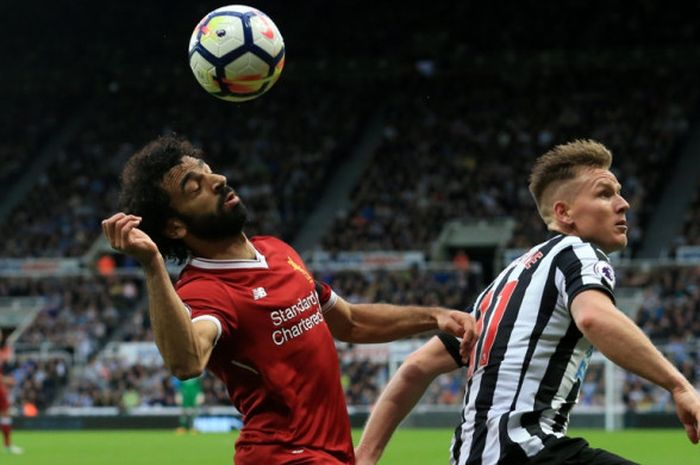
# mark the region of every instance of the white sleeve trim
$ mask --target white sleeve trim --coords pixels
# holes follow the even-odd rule
[[[214,345],[216,345],[222,333],[222,327],[221,323],[218,318],[212,315],[202,315],[192,319],[192,323],[199,321],[210,321],[216,325],[217,329],[217,336],[214,341]]]
[[[325,302],[322,306],[322,313],[325,313],[333,307],[336,303],[338,299],[338,295],[333,291],[331,289],[331,295],[328,301]]]

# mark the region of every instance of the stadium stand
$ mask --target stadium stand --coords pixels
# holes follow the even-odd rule
[[[697,101],[697,92],[679,92],[690,87],[672,85],[678,76],[669,69],[659,68],[643,73],[634,68],[600,68],[595,65],[575,72],[553,66],[544,75],[521,73],[514,79],[505,76],[477,77],[451,75],[441,78],[417,78],[405,85],[408,91],[394,104],[385,122],[383,142],[355,190],[351,211],[340,213],[335,225],[325,238],[324,245],[333,250],[423,250],[429,253],[431,244],[447,221],[455,218],[480,219],[515,216],[518,225],[511,241],[512,247],[523,247],[539,241],[544,232],[526,188],[526,181],[532,159],[554,144],[582,137],[604,141],[613,151],[618,174],[632,208],[627,217],[632,230],[629,250],[632,254],[642,241],[644,221],[653,205],[653,195],[662,187],[660,174],[673,159],[671,155],[677,140],[688,129],[688,116]],[[618,81],[628,85],[624,99],[618,98]]]
[[[312,28],[327,40],[298,42],[281,83],[262,100],[246,103],[246,109],[207,100],[183,65],[181,38],[206,8],[200,4],[175,12],[166,21],[188,26],[166,38],[144,18],[158,17],[159,2],[142,4],[138,19],[115,1],[93,20],[92,27],[102,33],[92,41],[75,36],[63,43],[46,44],[48,53],[31,52],[0,78],[3,87],[18,90],[6,103],[16,111],[0,115],[0,181],[5,187],[0,202],[49,143],[64,133],[67,120],[76,113],[87,117],[79,132],[49,156],[54,160],[34,181],[28,192],[0,222],[0,258],[84,258],[100,235],[99,220],[116,210],[118,174],[128,154],[154,135],[175,130],[203,145],[213,166],[223,171],[254,213],[248,233],[276,234],[290,241],[304,226],[337,164],[350,154],[371,115],[382,117],[382,142],[353,192],[353,204],[339,215],[322,243],[329,252],[421,250],[430,259],[432,243],[446,222],[456,218],[489,219],[511,215],[517,223],[508,247],[518,248],[539,240],[544,232],[524,185],[526,167],[545,147],[576,137],[599,138],[614,150],[617,170],[632,208],[630,257],[639,248],[667,170],[697,113],[698,91],[694,83],[698,59],[683,46],[698,39],[693,16],[681,17],[674,11],[655,12],[647,2],[634,17],[597,14],[586,29],[572,35],[541,2],[523,2],[540,20],[526,28],[509,6],[481,17],[473,4],[433,5],[440,22],[428,30],[417,27],[421,17],[406,17],[390,23],[380,19],[394,13],[391,6],[376,4],[363,29],[366,35],[354,42],[334,29],[345,13],[324,7],[325,21],[310,17],[277,25],[292,37]],[[15,380],[15,408],[34,405],[44,414],[51,406],[126,408],[175,405],[170,376],[161,366],[130,363],[111,355],[107,345],[152,341],[139,275],[104,277],[83,262],[86,276],[0,276],[0,297],[42,296],[47,300],[33,322],[16,340],[16,360],[8,367]],[[700,300],[697,264],[624,270],[618,285],[644,290],[644,302],[631,312],[638,324],[700,389]],[[453,268],[409,268],[401,270],[317,270],[317,275],[349,299],[434,304],[466,309],[481,282]],[[371,406],[389,375],[389,363],[346,355],[341,347],[343,381],[349,404]],[[668,395],[630,375],[623,384],[624,401],[630,411],[671,410]],[[422,401],[427,404],[460,404],[464,373],[458,372],[439,378]],[[581,404],[600,407],[604,404],[603,366],[593,365],[585,379]],[[700,201],[696,200],[678,245],[700,245]],[[204,378],[206,405],[229,405],[223,385],[212,377]],[[79,1],[69,5],[46,5],[48,17],[84,18]],[[76,49],[93,59],[77,72],[62,67]],[[554,39],[562,48],[587,49],[572,56],[553,51],[538,54],[527,50],[541,48]],[[425,59],[458,39],[444,32],[453,28],[464,35],[461,45],[435,59]],[[572,2],[578,17],[593,18],[588,2]],[[122,34],[118,18],[127,18],[142,34]],[[282,18],[292,6],[280,1],[268,13]],[[498,18],[502,31],[483,30],[489,19]],[[325,48],[331,48],[343,59],[332,61]],[[648,50],[623,48],[654,43]],[[67,21],[56,26],[68,30],[73,26]],[[52,81],[60,92],[42,85]],[[406,38],[406,30],[422,31]],[[381,40],[389,34],[402,40]]]
[[[682,236],[678,241],[678,245],[689,245],[696,246],[700,245],[700,187],[696,191],[694,199],[690,209],[687,213],[686,219]]]
[[[304,217],[315,204],[318,193],[335,161],[345,153],[345,149],[361,127],[364,106],[356,104],[342,86],[331,82],[304,89],[302,94],[293,93],[291,89],[266,104],[263,112],[277,117],[250,119],[230,106],[222,109],[223,117],[202,126],[196,113],[176,114],[179,107],[169,106],[163,96],[153,95],[143,101],[144,106],[162,109],[162,113],[171,116],[160,119],[154,111],[135,131],[129,118],[131,103],[118,100],[108,110],[92,117],[91,125],[55,155],[52,164],[0,227],[0,234],[6,239],[0,247],[0,257],[78,257],[85,253],[101,232],[98,219],[105,217],[117,209],[118,177],[125,160],[138,147],[157,134],[174,130],[186,133],[204,146],[209,163],[226,175],[253,212],[250,233],[262,231],[288,238],[297,231]],[[199,93],[181,95],[178,103],[195,107]],[[338,94],[340,98],[332,102],[319,98],[328,93]],[[296,116],[294,124],[283,123],[293,112]],[[177,127],[168,127],[163,121],[177,121]],[[48,209],[46,198],[58,200]],[[264,103],[250,102],[262,108]],[[315,101],[313,108],[303,108]]]

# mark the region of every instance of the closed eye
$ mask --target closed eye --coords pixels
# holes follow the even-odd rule
[[[193,194],[198,193],[201,189],[201,185],[198,181],[193,181],[187,184],[186,188],[187,194]]]
[[[197,193],[201,188],[201,181],[202,175],[196,172],[190,171],[183,178],[181,182],[181,189],[184,194],[189,195]]]

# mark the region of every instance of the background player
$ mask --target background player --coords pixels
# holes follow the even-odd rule
[[[615,274],[605,254],[625,248],[627,241],[626,213],[630,206],[620,194],[621,187],[611,170],[612,155],[603,145],[590,141],[576,141],[555,148],[537,160],[530,175],[530,189],[542,218],[555,236],[535,247],[505,268],[477,299],[474,308],[481,334],[469,361],[469,373],[461,424],[456,430],[451,449],[451,464],[624,464],[633,463],[606,451],[590,448],[585,440],[565,437],[569,412],[576,402],[594,345],[615,363],[667,389],[673,395],[677,413],[692,443],[697,443],[700,432],[700,398],[694,388],[652,344],[637,326],[614,306]],[[357,464],[375,464],[394,430],[436,376],[460,365],[459,346],[453,338],[442,336],[430,341],[407,359],[387,386],[370,417],[357,450]]]
[[[9,364],[12,358],[12,349],[7,340],[10,333],[3,329],[0,333],[1,340],[0,341],[0,429],[2,430],[4,447],[7,453],[17,455],[23,453],[23,449],[17,446],[12,444],[12,425],[11,408],[10,391],[14,385],[14,378],[5,374],[7,364]]]
[[[206,366],[226,383],[233,403],[243,415],[244,426],[236,445],[235,463],[280,463],[354,464],[349,420],[339,377],[339,368],[333,338],[355,342],[382,342],[437,328],[464,337],[465,345],[474,340],[474,319],[462,312],[430,307],[412,307],[381,304],[351,304],[336,295],[328,285],[315,281],[294,249],[274,237],[246,237],[242,230],[248,212],[224,176],[213,173],[200,157],[201,152],[186,141],[168,135],[151,142],[129,160],[123,172],[122,204],[128,213],[118,213],[103,222],[103,230],[112,247],[136,258],[145,270],[149,300],[149,311],[156,342],[167,366],[181,379],[200,375]],[[173,288],[162,256],[190,260]]]
[[[173,381],[177,390],[176,395],[176,402],[181,408],[181,414],[179,418],[179,426],[176,431],[179,435],[188,432],[196,432],[193,428],[194,418],[196,417],[198,408],[204,401],[204,396],[201,376],[184,380],[180,380],[175,377]]]

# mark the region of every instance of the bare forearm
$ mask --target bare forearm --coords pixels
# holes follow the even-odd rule
[[[356,452],[358,463],[376,463],[382,455],[385,448],[399,424],[408,414],[419,400],[435,376],[423,373],[416,366],[403,364],[389,383],[377,402],[364,429],[360,442],[357,447]]]
[[[678,371],[656,348],[641,330],[628,318],[620,312],[613,312],[602,318],[594,318],[580,325],[583,333],[597,348],[611,360],[623,368],[632,372],[670,391],[686,386],[688,382]]]
[[[156,343],[167,367],[178,377],[186,378],[197,375],[201,370],[203,352],[200,348],[194,332],[192,323],[184,305],[175,291],[162,258],[160,254],[144,266],[149,302],[149,316]]]
[[[386,342],[409,336],[426,331],[438,329],[437,312],[445,310],[434,307],[398,306],[387,304],[354,304],[352,313],[353,327],[348,340],[360,343],[367,343]]]
[[[391,437],[401,421],[405,418],[424,393],[431,382],[439,375],[456,369],[457,365],[441,340],[434,337],[423,346],[407,357],[388,384],[377,402],[364,429],[362,437],[356,451],[358,465],[373,465],[378,461]]]

